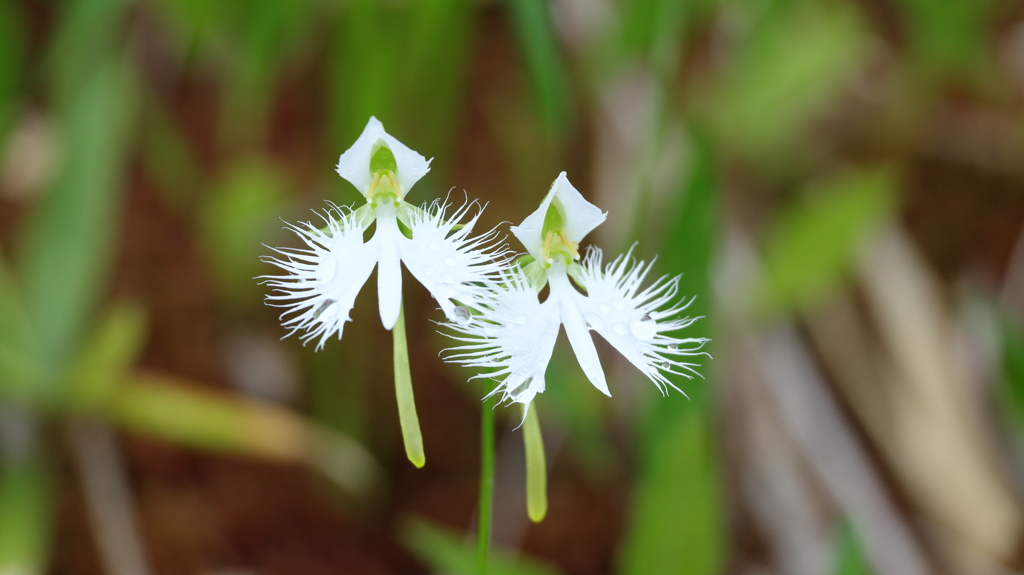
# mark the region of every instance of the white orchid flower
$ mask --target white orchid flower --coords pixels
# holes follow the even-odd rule
[[[290,335],[302,330],[304,343],[316,338],[318,350],[336,332],[340,340],[356,296],[374,268],[378,266],[378,301],[380,317],[385,328],[391,330],[399,319],[402,299],[402,278],[400,262],[428,289],[451,321],[469,312],[458,304],[473,305],[484,293],[483,284],[498,277],[508,258],[497,244],[496,229],[474,238],[470,236],[482,208],[463,225],[458,224],[470,210],[469,202],[449,215],[445,201],[418,208],[404,201],[408,192],[429,170],[430,161],[389,135],[378,120],[372,116],[357,141],[340,156],[336,172],[362,192],[367,204],[355,210],[331,204],[320,216],[324,225],[287,225],[306,244],[304,249],[273,248],[280,256],[263,258],[288,274],[262,277],[273,290],[267,302],[288,309],[280,316]],[[364,241],[364,233],[376,221],[373,237]]]
[[[667,334],[685,328],[700,318],[680,317],[691,301],[674,303],[680,278],[661,277],[645,289],[640,288],[652,265],[632,258],[632,250],[603,267],[601,249],[591,247],[581,263],[577,246],[581,239],[605,220],[606,214],[583,198],[562,172],[537,210],[512,230],[528,251],[533,261],[506,275],[479,304],[476,315],[447,323],[462,344],[449,350],[448,361],[488,370],[477,377],[491,377],[501,382],[491,395],[502,392],[502,399],[527,405],[545,389],[545,372],[562,325],[584,373],[596,388],[610,397],[609,389],[590,331],[596,331],[666,394],[670,387],[682,392],[666,377],[671,373],[692,379],[697,364],[686,362],[687,357],[706,354],[700,351],[707,338],[678,338]],[[540,302],[539,293],[546,283],[550,288],[548,297]]]

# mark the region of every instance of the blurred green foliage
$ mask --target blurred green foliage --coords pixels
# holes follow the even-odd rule
[[[404,544],[410,549],[427,565],[436,572],[454,575],[473,575],[477,573],[474,564],[475,549],[472,541],[467,542],[460,534],[421,518],[408,518],[402,527],[400,536]],[[487,568],[488,575],[557,575],[559,571],[542,560],[509,550],[492,548]]]

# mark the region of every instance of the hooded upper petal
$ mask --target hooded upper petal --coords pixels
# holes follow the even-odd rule
[[[680,316],[690,302],[675,301],[678,290],[678,278],[661,277],[645,289],[639,289],[652,266],[646,262],[633,260],[631,251],[602,268],[602,250],[590,247],[584,260],[580,276],[586,287],[587,296],[574,291],[572,296],[590,328],[596,331],[664,392],[670,387],[675,387],[666,375],[675,374],[689,378],[698,374],[694,369],[698,364],[686,362],[686,357],[708,354],[699,351],[708,340],[704,338],[678,338],[667,334],[687,327],[699,318]]]
[[[363,233],[368,224],[355,213],[333,205],[321,215],[327,227],[320,229],[309,223],[288,226],[306,245],[307,249],[273,248],[281,257],[268,256],[261,259],[276,266],[289,273],[260,277],[273,290],[266,298],[268,304],[288,308],[281,316],[283,326],[290,329],[288,336],[302,329],[307,332],[300,338],[305,342],[317,338],[317,349],[322,348],[327,338],[336,332],[341,339],[344,322],[351,321],[349,314],[359,291],[370,275],[378,259],[378,245],[377,241],[363,242]]]
[[[556,201],[561,208],[563,226],[569,241],[578,242],[606,219],[607,213],[586,200],[570,182],[563,170],[556,179],[538,209],[529,216],[518,226],[512,226],[511,231],[534,257],[541,259],[541,250],[544,240],[543,227],[550,205]]]
[[[468,203],[457,209],[449,217],[446,213],[447,204],[435,200],[431,206],[411,211],[407,223],[412,233],[412,238],[398,237],[399,252],[404,263],[414,277],[424,285],[438,302],[449,320],[455,321],[455,301],[472,308],[487,292],[485,285],[500,279],[500,273],[507,266],[508,252],[498,242],[497,231],[493,230],[474,237],[470,236],[482,212],[478,211],[459,229],[454,229],[466,216],[472,204]]]
[[[372,116],[361,134],[350,148],[341,154],[336,169],[339,175],[350,182],[364,195],[368,193],[372,178],[370,167],[370,160],[378,142],[383,141],[394,155],[397,167],[396,177],[404,193],[408,193],[415,183],[429,171],[429,165],[431,161],[403,144],[385,131],[381,122]]]

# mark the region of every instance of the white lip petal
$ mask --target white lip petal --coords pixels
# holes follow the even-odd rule
[[[273,248],[280,256],[266,256],[261,259],[286,271],[288,275],[269,275],[258,278],[273,289],[266,299],[269,305],[289,308],[281,315],[282,323],[291,335],[298,331],[306,331],[301,337],[304,343],[317,339],[317,349],[321,349],[327,339],[336,332],[341,340],[344,322],[352,320],[349,315],[359,290],[365,283],[377,262],[378,244],[373,240],[363,243],[364,226],[352,211],[332,205],[320,217],[324,219],[325,229],[320,229],[308,222],[301,225],[288,224],[288,228],[297,234],[306,245],[305,249]]]
[[[552,297],[541,303],[532,287],[520,276],[509,275],[503,280],[506,285],[498,287],[478,306],[479,315],[472,315],[467,322],[454,321],[444,324],[458,334],[451,336],[462,344],[447,350],[446,360],[469,367],[486,368],[486,372],[473,377],[489,377],[500,381],[499,385],[492,394],[502,392],[502,399],[528,405],[537,394],[543,392],[545,387],[544,375],[555,345],[560,324],[557,303]]]
[[[539,259],[542,245],[544,240],[542,236],[544,220],[551,203],[556,196],[565,209],[564,220],[565,231],[569,241],[578,242],[606,219],[607,213],[586,200],[570,182],[564,171],[556,178],[540,206],[518,226],[512,226],[511,231],[522,243],[530,254]]]
[[[596,388],[607,396],[611,396],[599,358],[588,328],[576,304],[576,298],[581,295],[572,287],[566,274],[564,264],[558,264],[549,268],[548,277],[552,299],[557,299],[560,310],[560,318],[579,363],[587,377]]]
[[[379,311],[383,325],[387,330],[391,330],[397,322],[401,310],[402,298],[402,280],[398,241],[403,238],[397,224],[396,210],[393,203],[379,205],[377,209],[377,226],[374,237],[380,243],[378,277],[378,301]]]
[[[689,378],[700,374],[693,369],[700,364],[688,362],[685,358],[707,354],[700,350],[708,340],[704,338],[678,338],[666,334],[687,327],[700,318],[679,317],[692,300],[671,302],[676,299],[679,278],[662,277],[642,291],[640,287],[652,264],[633,260],[631,250],[602,269],[602,252],[596,248],[589,248],[583,263],[582,279],[587,290],[587,295],[571,292],[585,321],[665,393],[670,387],[682,392],[666,376],[673,374]]]
[[[498,232],[494,229],[475,237],[469,237],[481,213],[481,208],[461,229],[453,230],[471,208],[469,202],[455,210],[451,217],[446,216],[447,204],[436,201],[432,205],[412,212],[408,220],[412,235],[411,239],[401,236],[397,237],[399,252],[403,262],[416,279],[426,287],[439,304],[450,321],[456,321],[454,300],[472,308],[486,292],[485,284],[498,280],[510,254],[499,244]]]
[[[385,131],[381,122],[372,116],[361,134],[349,149],[342,153],[336,167],[337,173],[358,189],[363,195],[367,194],[372,178],[369,165],[374,146],[379,140],[383,140],[394,155],[398,171],[396,178],[406,194],[429,170],[430,160],[406,146]]]

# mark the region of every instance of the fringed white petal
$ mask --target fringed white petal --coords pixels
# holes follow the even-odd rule
[[[393,203],[385,203],[381,202],[376,211],[377,217],[377,224],[374,239],[379,242],[378,297],[378,304],[380,316],[385,329],[391,330],[397,322],[401,310],[402,298],[402,278],[398,243],[403,237],[398,227],[396,208]]]
[[[568,338],[579,363],[585,374],[594,386],[605,395],[611,396],[603,370],[593,341],[587,325],[584,321],[576,302],[580,294],[572,287],[566,274],[565,265],[560,263],[551,267],[548,272],[548,278],[552,299],[558,302],[561,322],[565,328]]]
[[[541,248],[544,241],[543,226],[548,209],[552,201],[557,198],[565,210],[563,222],[568,239],[577,243],[605,220],[607,213],[586,200],[567,179],[566,172],[561,172],[553,184],[539,207],[518,226],[511,226],[512,232],[535,258],[541,259]]]
[[[298,331],[306,331],[301,337],[304,343],[316,339],[318,351],[335,331],[341,339],[344,322],[351,321],[349,314],[359,291],[377,263],[378,247],[377,241],[363,242],[363,233],[367,225],[355,212],[331,204],[323,214],[316,212],[324,221],[325,227],[320,228],[308,222],[298,225],[286,224],[306,245],[305,249],[283,248],[270,248],[281,255],[262,257],[263,261],[274,264],[285,271],[287,275],[269,275],[258,278],[273,289],[266,298],[268,305],[288,308],[281,316],[282,324],[291,335]]]
[[[456,302],[473,309],[487,292],[485,284],[496,282],[512,254],[499,243],[501,239],[496,229],[471,238],[472,231],[482,212],[482,208],[475,213],[463,227],[455,229],[468,213],[473,204],[466,202],[449,216],[446,212],[449,204],[436,201],[420,210],[412,210],[407,223],[412,232],[412,238],[398,237],[398,246],[402,261],[417,280],[424,285],[441,306],[448,320],[456,322]]]
[[[576,292],[574,296],[587,324],[601,335],[665,393],[671,387],[682,393],[668,378],[668,373],[690,378],[700,374],[694,370],[699,364],[689,362],[687,358],[707,354],[700,350],[708,340],[704,338],[679,338],[667,334],[687,327],[700,318],[680,316],[693,300],[673,302],[677,295],[679,278],[661,277],[645,289],[640,288],[653,263],[633,260],[631,249],[627,254],[620,256],[602,269],[602,254],[601,249],[590,247],[583,262],[581,278],[587,291],[585,296]]]
[[[500,382],[498,386],[489,396],[501,392],[503,401],[517,402],[528,406],[534,397],[545,390],[544,375],[553,351],[560,323],[557,303],[552,297],[541,304],[534,289],[520,276],[509,275],[487,298],[479,302],[478,313],[463,321],[451,321],[443,324],[456,332],[452,338],[463,343],[446,351],[446,360],[466,366],[479,368],[485,372],[474,377],[490,377]]]
[[[429,170],[430,160],[406,146],[385,131],[381,122],[372,116],[360,136],[353,145],[340,156],[336,169],[339,175],[350,182],[365,196],[368,191],[372,178],[369,165],[374,146],[379,140],[383,140],[394,155],[397,167],[396,178],[406,194]]]

